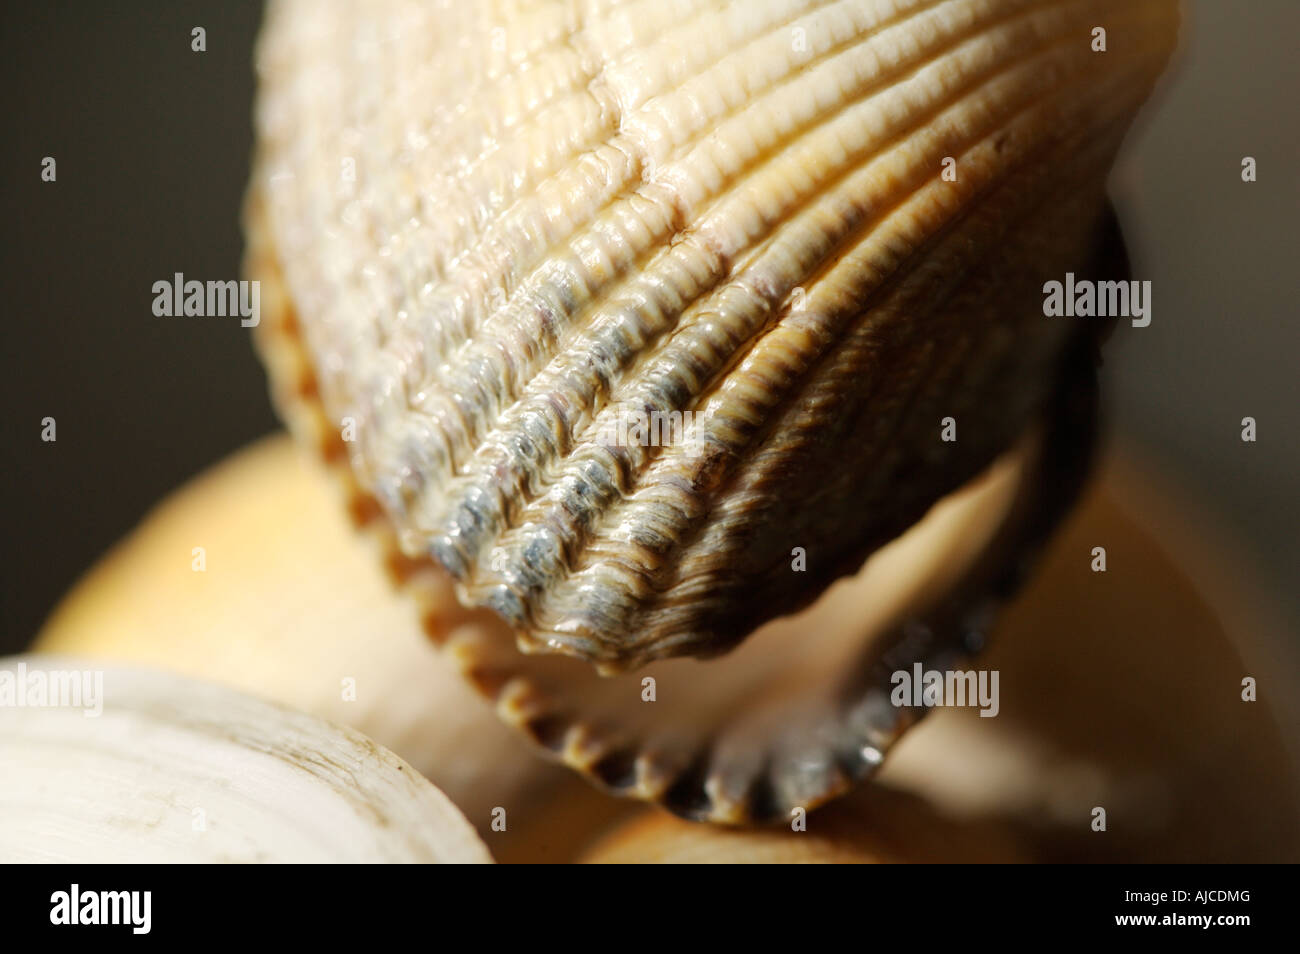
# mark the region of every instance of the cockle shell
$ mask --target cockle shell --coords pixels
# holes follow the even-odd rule
[[[1173,46],[1177,12],[1173,0],[886,0],[646,3],[273,3],[259,49],[258,154],[249,204],[250,272],[268,283],[284,314],[259,329],[280,407],[334,459],[346,459],[360,505],[391,526],[406,558],[445,567],[463,604],[494,611],[525,651],[573,656],[613,673],[680,656],[717,656],[772,619],[804,607],[1022,440],[1018,461],[1035,459],[1029,428],[1060,390],[1064,362],[1095,329],[1042,317],[1042,282],[1088,265],[1103,221],[1105,170]],[[736,702],[736,686],[718,671],[689,716],[678,712],[659,768],[613,756],[591,733],[621,688],[595,688],[567,666],[524,663],[483,618],[464,668],[566,759],[653,798],[690,789],[678,809],[725,820],[840,788],[846,740],[788,747],[796,766],[772,770],[770,749],[738,745],[735,777],[712,772],[726,747],[712,730]],[[754,662],[767,678],[815,684],[829,669],[786,647]],[[620,421],[690,412],[692,427],[655,442],[623,439]],[[887,630],[904,575],[870,593],[883,607],[869,631]],[[757,776],[799,783],[777,795],[739,791]],[[957,541],[947,581],[960,579],[977,547]],[[880,755],[858,739],[848,773],[854,776]],[[1022,465],[1005,487],[1043,476]],[[957,441],[940,439],[945,417],[960,429]]]

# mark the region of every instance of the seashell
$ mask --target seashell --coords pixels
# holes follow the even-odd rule
[[[1044,278],[1088,268],[1106,224],[1103,177],[1126,128],[1167,60],[1177,24],[1174,2],[976,0],[819,3],[789,2],[586,5],[272,4],[259,49],[258,152],[248,206],[249,272],[264,282],[260,342],[284,416],[345,470],[360,520],[382,522],[413,566],[445,568],[466,614],[424,619],[506,717],[604,783],[716,821],[738,821],[825,798],[872,769],[904,720],[879,708],[880,664],[939,650],[931,623],[986,612],[992,579],[1004,582],[1055,520],[1077,479],[1050,500],[1033,485],[1080,466],[1066,438],[1087,382],[1075,372],[1096,328],[1043,319]],[[590,680],[586,662],[607,674],[659,666],[683,698],[671,713],[630,703],[639,679]],[[799,612],[852,573],[854,610],[823,634]],[[687,670],[673,659],[730,653],[723,669]],[[639,415],[671,426],[646,441]],[[958,421],[959,440],[941,441],[942,418]],[[1108,30],[1109,51],[1094,52],[1092,30]]]
[[[0,790],[0,859],[10,862],[138,863],[143,862],[406,862],[489,863],[492,859],[473,829],[449,799],[397,757],[361,735],[227,689],[163,673],[119,668],[101,669],[93,662],[72,657],[32,655],[0,659],[0,677],[21,704],[0,705],[0,761],[7,769]],[[56,700],[51,687],[75,685],[78,694]]]

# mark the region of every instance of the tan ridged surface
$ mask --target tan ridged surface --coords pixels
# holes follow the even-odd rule
[[[724,651],[766,620],[802,607],[1005,451],[1043,404],[1074,326],[1041,317],[1041,282],[1084,263],[1102,204],[1102,182],[1112,154],[1172,47],[1177,11],[1170,0],[647,3],[273,3],[259,49],[258,158],[252,191],[306,345],[284,360],[317,385],[327,431],[356,421],[356,441],[343,445],[360,488],[380,503],[408,556],[432,554],[458,578],[461,599],[503,614],[528,649],[576,655],[614,670],[672,656]],[[626,409],[697,412],[695,432],[666,446],[623,445],[607,436]],[[956,416],[961,439],[940,443],[938,420]],[[794,546],[808,551],[808,572],[789,571]],[[1091,50],[1093,27],[1107,28],[1107,53]],[[956,158],[957,181],[940,178],[943,157]]]

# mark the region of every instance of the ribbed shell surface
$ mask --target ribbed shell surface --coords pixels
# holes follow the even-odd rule
[[[1102,205],[1104,176],[1122,135],[1170,54],[1177,11],[1169,0],[797,0],[486,3],[288,2],[273,3],[259,49],[258,156],[254,185],[329,419],[338,427],[358,482],[378,499],[408,552],[431,554],[456,577],[465,603],[493,608],[517,628],[523,648],[572,654],[617,669],[665,656],[720,653],[768,618],[802,607],[1004,451],[1044,401],[1079,321],[1043,317],[1042,284],[1085,260]]]

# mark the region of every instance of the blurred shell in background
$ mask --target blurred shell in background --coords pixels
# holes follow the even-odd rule
[[[457,807],[410,766],[356,732],[331,726],[313,717],[225,689],[166,673],[112,668],[84,658],[30,655],[0,659],[0,677],[22,685],[19,704],[0,707],[0,763],[6,770],[0,790],[0,861],[15,862],[135,863],[219,862],[488,863],[492,857]]]

